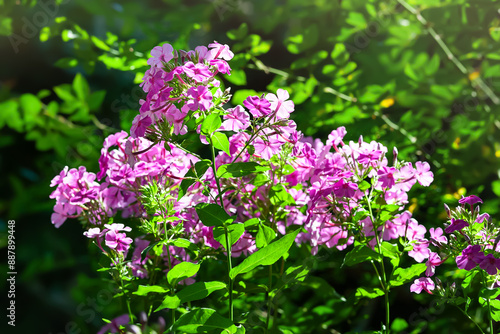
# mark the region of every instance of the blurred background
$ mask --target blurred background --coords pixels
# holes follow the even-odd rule
[[[225,85],[233,88],[232,104],[239,104],[249,94],[287,88],[296,106],[292,117],[306,135],[324,139],[335,127],[346,126],[348,140],[366,139],[380,141],[391,150],[397,145],[400,159],[413,162],[424,159],[430,163],[436,179],[431,188],[411,191],[408,208],[426,227],[441,226],[446,218],[442,203],[454,206],[461,195],[476,194],[485,200],[482,210],[498,218],[500,199],[500,2],[493,0],[406,0],[311,0],[187,0],[140,1],[78,0],[0,0],[0,192],[1,273],[7,272],[7,220],[15,220],[16,254],[16,328],[7,327],[5,317],[1,322],[2,333],[95,333],[103,324],[101,317],[114,318],[119,310],[110,305],[108,288],[93,258],[100,254],[88,246],[78,222],[69,220],[57,230],[50,221],[54,201],[50,199],[50,181],[65,165],[74,168],[84,164],[89,171],[98,172],[98,159],[104,137],[121,129],[128,131],[144,94],[138,86],[147,67],[146,60],[154,46],[167,42],[176,48],[187,50],[216,41],[230,46],[236,56],[230,63],[233,75],[223,77]],[[338,252],[330,252],[314,264],[315,284],[323,284],[323,294],[310,296],[306,287],[295,290],[287,297],[286,314],[295,314],[289,325],[298,333],[332,333],[380,328],[380,301],[376,299],[355,303],[349,298],[343,301],[337,295],[349,296],[358,285],[375,279],[359,269],[339,269],[343,255]],[[474,330],[457,309],[436,306],[428,296],[411,296],[406,285],[393,292],[393,318],[398,318],[395,332],[463,333]],[[450,266],[449,280],[460,279]],[[7,290],[6,280],[1,280],[2,292]]]

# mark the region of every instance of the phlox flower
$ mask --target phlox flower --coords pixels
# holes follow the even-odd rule
[[[437,253],[431,252],[430,252],[428,260],[426,263],[427,268],[425,274],[429,277],[434,275],[435,273],[435,267],[440,265],[443,262]]]
[[[397,169],[393,167],[389,167],[385,166],[378,170],[377,173],[379,177],[378,183],[381,187],[385,189],[389,189],[393,187],[395,184],[395,177],[394,175],[397,171]]]
[[[496,275],[498,270],[500,269],[500,259],[495,258],[492,254],[487,254],[479,264],[480,268],[481,268],[486,271],[489,275]]]
[[[148,59],[147,63],[152,66],[163,67],[163,63],[168,63],[172,58],[173,60],[173,48],[170,44],[166,43],[161,46],[155,46],[151,52],[152,57]]]
[[[278,135],[271,135],[264,139],[259,137],[255,139],[254,144],[255,151],[255,155],[259,156],[263,159],[270,160],[272,156],[278,154],[281,150],[282,142]]]
[[[463,250],[461,255],[457,256],[456,261],[457,265],[459,269],[464,269],[468,271],[472,270],[474,268],[485,258],[484,254],[481,250],[481,246],[477,245],[469,245]]]
[[[413,248],[412,250],[408,252],[408,255],[413,258],[418,262],[420,263],[424,261],[425,259],[429,257],[430,251],[428,247],[429,244],[427,240],[420,240],[413,244]]]
[[[239,105],[234,108],[228,109],[229,114],[223,116],[224,121],[221,126],[221,130],[228,130],[235,131],[244,130],[250,126],[250,118],[249,116],[242,106]]]
[[[418,182],[423,186],[428,186],[432,183],[433,179],[433,174],[430,170],[430,165],[426,162],[417,161],[415,165],[416,169],[416,173],[415,174]]]
[[[262,98],[262,99],[257,96],[249,96],[244,100],[243,104],[248,108],[250,113],[256,118],[262,117],[268,115],[271,111],[270,106],[271,108],[271,103],[266,99]]]
[[[445,228],[445,232],[447,233],[451,233],[455,231],[459,231],[463,229],[464,227],[469,226],[469,223],[466,221],[461,219],[457,219],[451,218],[451,222],[449,226]]]
[[[100,228],[96,227],[97,228],[91,228],[83,233],[86,237],[91,239],[94,238],[101,236],[102,232],[101,234]]]
[[[183,65],[183,67],[184,73],[189,77],[196,81],[196,82],[200,83],[212,77],[212,73],[207,66],[201,63],[194,64],[193,62],[188,62]]]
[[[214,42],[214,43],[209,44],[208,47],[211,48],[206,57],[209,60],[218,59],[216,58],[221,58],[227,61],[231,60],[234,56],[234,54],[230,49],[228,45],[226,44],[223,45],[215,41]]]
[[[212,99],[212,94],[206,86],[198,86],[196,87],[190,87],[187,92],[188,101],[186,102],[186,106],[188,106],[190,110],[195,111],[199,109],[201,111],[206,111],[211,108],[213,104]]]
[[[416,279],[410,288],[410,291],[415,293],[420,294],[423,290],[432,295],[431,291],[435,289],[435,285],[431,278],[426,277],[422,277],[417,279]]]
[[[478,216],[475,221],[477,223],[481,223],[486,219],[489,223],[490,219],[490,215],[488,213],[484,213],[479,215]]]
[[[443,235],[443,231],[442,228],[438,227],[439,228],[431,228],[429,229],[430,235],[431,240],[436,242],[439,244],[445,244],[447,243],[447,239],[446,236]]]
[[[120,325],[125,325],[129,323],[130,319],[129,314],[125,314],[111,320],[111,322],[102,327],[97,334],[112,333],[116,333],[120,332]]]
[[[339,181],[335,183],[333,187],[333,191],[336,197],[345,197],[350,198],[354,197],[355,194],[358,189],[358,187],[356,183],[348,182],[344,181],[344,179],[340,179]]]
[[[153,123],[151,118],[147,115],[148,114],[144,115],[139,114],[134,118],[130,132],[131,136],[134,138],[143,137],[148,127]]]
[[[270,102],[272,110],[276,113],[276,117],[279,119],[286,119],[290,117],[290,113],[294,111],[294,105],[293,101],[289,100],[289,92],[283,89],[277,89],[277,95],[270,93],[266,94],[266,99]]]
[[[461,204],[468,204],[472,206],[473,205],[477,203],[483,203],[483,202],[479,197],[474,195],[469,195],[471,196],[463,197],[458,201],[460,205]]]

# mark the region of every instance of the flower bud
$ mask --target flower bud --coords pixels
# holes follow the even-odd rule
[[[158,331],[159,333],[163,333],[166,325],[165,319],[163,317],[159,317],[158,320],[158,324],[159,326]],[[171,312],[174,312],[174,310],[171,310]]]
[[[146,324],[148,320],[147,315],[143,310],[139,315],[139,320],[142,325]]]
[[[130,325],[126,326],[126,334],[142,334],[142,330],[136,325]]]
[[[393,153],[394,165],[398,164],[397,163],[398,151],[396,147],[393,148]]]
[[[444,204],[445,209],[447,214],[450,219],[451,219],[451,211],[447,204]]]

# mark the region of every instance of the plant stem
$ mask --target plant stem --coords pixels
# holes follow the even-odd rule
[[[468,75],[469,73],[465,66],[459,61],[442,39],[437,33],[430,25],[428,21],[422,16],[420,12],[409,4],[404,0],[397,0],[402,6],[415,16],[418,21],[424,26],[427,31],[441,48],[444,52],[449,60],[453,62],[456,67],[465,75]],[[495,105],[500,105],[500,100],[494,93],[490,88],[480,77],[470,81],[476,82],[478,87],[487,95]]]
[[[457,305],[455,305],[465,316],[475,324],[480,331],[481,333],[485,334],[481,327],[462,309]]]
[[[230,276],[230,272],[232,268],[231,249],[231,245],[229,241],[229,235],[228,230],[226,226],[224,226],[225,237],[227,249],[226,248],[227,262],[228,281],[229,299],[229,317],[231,321],[234,321],[233,306],[233,281]],[[212,156],[212,168],[218,191],[218,195],[215,199],[219,198],[220,203],[221,207],[225,210],[219,179],[216,172],[217,170],[215,162],[215,149],[213,145],[211,135],[210,136],[210,144]]]
[[[488,295],[487,301],[488,313],[489,321],[490,333],[492,334],[493,332],[493,322],[491,312],[491,310],[490,299]],[[481,270],[483,284],[486,288],[487,286],[485,275],[483,270]]]
[[[390,314],[389,291],[389,286],[387,283],[387,279],[385,270],[384,261],[381,250],[381,244],[375,222],[375,220],[371,206],[370,200],[366,195],[365,197],[367,201],[367,205],[369,210],[370,218],[372,222],[373,229],[375,236],[379,255],[381,256],[380,265],[381,265],[382,277],[381,285],[384,292],[385,307],[386,311],[386,315],[385,324],[386,324],[385,333],[388,334],[390,333]],[[380,281],[380,276],[377,270],[376,271]],[[376,267],[374,263],[375,270]]]
[[[266,328],[265,333],[267,334],[269,329],[270,320],[272,311],[271,308],[272,305],[270,295],[269,295],[272,288],[272,265],[270,265],[269,268],[269,283],[268,290],[266,294],[267,298],[267,311],[266,324]]]

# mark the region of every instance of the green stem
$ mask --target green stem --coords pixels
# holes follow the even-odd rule
[[[386,314],[385,325],[386,323],[385,333],[388,334],[390,333],[390,314],[389,291],[389,286],[387,282],[386,272],[385,269],[384,262],[381,249],[381,243],[379,238],[377,229],[375,225],[376,222],[373,213],[371,206],[371,203],[369,198],[365,196],[367,201],[367,205],[369,210],[370,218],[372,220],[372,224],[376,240],[378,251],[382,258],[381,258],[380,262],[382,274],[382,280],[381,285],[384,292],[384,298],[385,304]],[[380,276],[377,270],[376,271],[380,281]]]
[[[424,26],[427,31],[441,48],[444,52],[449,60],[453,62],[456,67],[465,75],[468,75],[469,73],[465,66],[459,61],[442,39],[437,33],[430,25],[428,21],[422,16],[420,12],[409,4],[404,0],[397,0],[400,4],[416,17],[417,20]],[[490,98],[492,102],[496,105],[500,104],[500,100],[494,93],[486,84],[480,77],[479,77],[471,81],[476,82],[479,88]]]
[[[267,311],[266,324],[266,328],[265,333],[267,334],[269,329],[270,320],[272,311],[271,309],[272,305],[270,295],[269,295],[272,288],[272,265],[270,265],[269,268],[269,281],[268,292],[266,293],[267,299]]]
[[[229,317],[231,321],[234,321],[233,306],[233,281],[230,276],[230,271],[232,270],[231,245],[229,241],[229,235],[228,231],[226,227],[224,227],[225,237],[227,249],[226,248],[227,262],[228,281],[229,299]],[[213,172],[217,187],[218,191],[218,195],[215,199],[219,198],[220,203],[221,207],[225,210],[219,179],[216,172],[217,170],[215,162],[215,149],[213,145],[211,135],[209,137],[212,156],[212,164]]]
[[[465,316],[475,324],[480,331],[481,333],[485,334],[481,327],[474,321],[472,317],[471,317],[462,309],[457,305],[455,305]]]
[[[488,295],[487,301],[488,313],[489,321],[490,333],[492,334],[493,332],[493,321],[491,313],[491,310],[490,299]],[[483,270],[481,270],[482,279],[483,283],[484,286],[487,287],[486,278]]]

